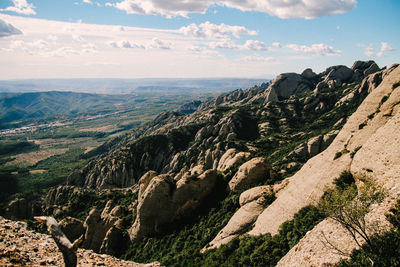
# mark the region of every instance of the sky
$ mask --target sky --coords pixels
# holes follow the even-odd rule
[[[400,0],[394,0],[105,0],[0,0],[0,80],[43,78],[215,78],[219,77],[264,78],[286,72],[300,72],[309,67],[318,73],[333,65],[346,65],[350,67],[356,60],[374,60],[381,68],[400,62]]]

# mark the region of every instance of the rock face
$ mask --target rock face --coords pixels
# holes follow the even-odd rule
[[[207,246],[201,251],[204,252],[210,249],[214,249],[220,247],[221,245],[229,243],[232,240],[240,235],[245,233],[252,225],[265,208],[265,197],[260,197],[253,201],[247,203],[242,206],[232,217],[227,224]]]
[[[228,184],[229,190],[233,191],[242,189],[248,186],[253,185],[259,182],[270,178],[272,174],[272,170],[270,165],[265,158],[260,157],[258,158],[254,158],[241,165],[237,172]]]
[[[11,221],[0,217],[0,256],[0,266],[38,266],[42,265],[51,266],[63,266],[63,258],[61,253],[58,249],[56,244],[51,236],[34,232],[26,229],[26,223]],[[152,266],[161,266],[161,264],[157,262],[146,264],[141,264],[130,261],[121,260],[108,255],[95,253],[90,250],[78,249],[77,253],[78,261],[78,266],[123,266],[127,267]]]
[[[330,145],[337,135],[338,131],[333,131],[323,135],[317,136],[310,139],[307,143],[299,145],[299,146],[295,148],[295,150],[288,154],[289,157],[294,156],[301,161],[301,160],[308,159],[318,154],[323,151]]]
[[[350,153],[365,143],[365,138],[371,137],[370,124],[382,111],[386,119],[397,113],[395,105],[390,109],[380,103],[383,96],[389,96],[389,89],[381,89],[394,69],[382,71],[372,62],[356,62],[351,69],[344,66],[334,66],[317,75],[309,68],[301,74],[288,73],[278,76],[271,85],[265,84],[246,90],[240,89],[199,105],[195,113],[184,115],[178,112],[166,112],[116,144],[109,144],[108,154],[94,159],[84,168],[68,178],[68,185],[50,190],[45,201],[46,212],[53,213],[61,212],[58,200],[86,192],[96,192],[113,188],[129,188],[134,185],[138,188],[138,199],[135,205],[136,220],[128,232],[130,241],[157,234],[177,220],[192,215],[214,189],[219,175],[229,178],[234,174],[228,185],[228,191],[240,191],[275,177],[271,166],[264,157],[252,158],[257,155],[279,156],[273,166],[293,171],[301,170],[278,186],[261,186],[245,191],[240,198],[241,207],[228,224],[211,243],[209,247],[215,247],[249,231],[253,234],[276,233],[280,224],[291,217],[302,207],[319,198],[327,185],[344,170],[351,168]],[[126,211],[110,202],[103,211],[92,210],[84,223],[86,240],[84,246],[98,252],[119,255],[126,241],[121,220]],[[368,99],[362,112],[349,118],[337,118],[349,110],[353,111],[369,92],[375,96]],[[277,147],[289,147],[300,139],[302,143],[288,155],[286,150],[284,156],[272,154]],[[347,122],[340,133],[334,131],[316,137],[313,130],[321,120],[321,125],[328,125],[323,132],[341,128]],[[266,194],[275,193],[278,199],[266,208],[265,204]],[[302,124],[311,122],[313,128],[306,129]],[[342,156],[333,160],[337,152],[342,152]],[[361,124],[365,124],[363,129],[359,128]]]
[[[184,114],[190,114],[196,111],[202,103],[201,101],[192,101],[192,102],[185,104],[178,108],[177,111]]]
[[[228,150],[224,153],[219,161],[217,169],[218,170],[223,172],[231,168],[239,167],[242,164],[250,157],[250,153],[248,152],[239,152],[235,149],[233,148]]]
[[[272,83],[267,90],[266,93],[265,103],[272,101],[276,101],[289,98],[292,95],[304,92],[304,91],[312,89],[312,84],[307,77],[312,77],[312,71],[305,71],[304,75],[300,75],[295,73],[285,73],[278,76]]]
[[[95,208],[90,211],[88,216],[85,221],[83,227],[86,229],[84,239],[82,246],[88,249],[92,249],[93,251],[118,256],[125,250],[128,244],[128,239],[121,227],[121,222],[119,216],[122,214],[120,206],[114,206],[111,200],[107,202],[106,206],[101,214]]]
[[[140,185],[140,188],[144,188],[140,198],[138,199],[137,216],[135,221],[129,232],[130,239],[133,241],[141,238],[144,236],[152,235],[159,232],[165,225],[176,220],[190,215],[201,203],[204,198],[212,192],[217,179],[217,172],[214,170],[208,170],[199,175],[192,175],[189,173],[185,174],[177,183],[168,175],[159,175],[152,178],[147,187]]]
[[[275,234],[280,224],[284,221],[291,218],[298,209],[319,199],[327,185],[344,170],[350,170],[357,180],[368,177],[373,179],[387,190],[388,196],[382,203],[373,208],[366,220],[371,221],[378,220],[384,223],[384,214],[399,196],[399,173],[400,152],[398,144],[399,140],[400,110],[399,102],[400,98],[400,87],[392,86],[400,80],[400,67],[395,67],[384,71],[383,76],[385,77],[380,85],[370,93],[354,114],[350,117],[345,125],[328,149],[308,161],[299,172],[289,179],[289,185],[279,193],[277,200],[266,209],[258,218],[255,226],[249,233],[255,235],[268,232]],[[334,252],[322,247],[320,240],[320,231],[331,232],[329,222],[323,221],[313,230],[304,237],[305,241],[300,243],[289,252],[280,262],[280,266],[301,266],[307,257],[307,265],[321,265],[327,261],[331,264],[337,262],[340,257],[333,256]],[[340,247],[344,246],[351,250],[356,245],[348,241],[348,237],[337,238],[342,235],[339,230],[337,235],[329,235]],[[334,160],[335,152],[341,151],[345,148],[349,151],[354,151],[361,146],[352,159],[349,152]],[[308,250],[300,249],[301,245],[307,243]],[[382,104],[381,99],[385,96],[389,97],[387,101]],[[315,255],[325,255],[322,262],[320,257],[312,257]],[[367,118],[370,114],[376,112],[374,118]],[[360,123],[367,124],[360,129]]]

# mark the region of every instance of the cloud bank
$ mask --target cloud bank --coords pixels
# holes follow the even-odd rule
[[[201,38],[228,38],[231,34],[236,38],[240,38],[240,35],[257,35],[257,31],[250,30],[243,26],[236,26],[227,25],[223,23],[219,25],[213,24],[208,21],[197,25],[193,23],[187,26],[182,27],[178,30],[182,33],[187,36],[191,36]]]
[[[0,19],[0,37],[4,37],[14,35],[22,34],[22,32],[18,29],[16,28],[12,25]]]
[[[116,3],[108,3],[107,6],[112,6],[129,14],[163,15],[167,17],[174,17],[179,16],[186,17],[191,13],[205,13],[208,8],[217,5],[224,6],[244,11],[255,11],[264,13],[281,18],[301,18],[310,19],[323,16],[345,13],[357,7],[357,0],[287,0],[283,1],[273,0],[222,0],[218,1],[214,0],[172,0],[168,1],[162,0],[124,0]]]
[[[25,0],[12,0],[13,4],[13,6],[10,6],[4,9],[0,9],[0,11],[8,11],[15,12],[19,14],[28,15],[34,15],[36,14],[34,5],[29,3]]]
[[[342,52],[339,50],[334,49],[333,47],[326,44],[321,43],[319,44],[313,44],[310,46],[294,44],[289,44],[285,46],[285,47],[290,49],[295,52],[306,53],[325,56],[340,56]]]

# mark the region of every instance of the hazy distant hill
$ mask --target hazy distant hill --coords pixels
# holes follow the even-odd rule
[[[0,94],[0,126],[5,123],[18,120],[53,116],[58,115],[73,115],[82,113],[89,114],[103,111],[105,112],[111,110],[117,105],[123,105],[129,102],[134,103],[133,96],[128,95],[105,95],[80,93],[51,91],[53,92],[39,92],[16,94],[6,93]]]
[[[165,91],[188,92],[198,91],[203,93],[208,92],[225,92],[241,88],[245,89],[269,80],[267,79],[225,78],[215,79],[167,79],[152,79],[43,79],[21,80],[6,80],[0,81],[0,92],[32,92],[55,91],[68,91],[90,93],[120,94],[133,93],[139,91],[163,92]]]

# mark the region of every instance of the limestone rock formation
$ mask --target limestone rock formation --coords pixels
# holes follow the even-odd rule
[[[325,187],[331,183],[333,178],[338,177],[341,170],[350,170],[357,179],[371,178],[386,188],[389,195],[383,203],[373,208],[367,220],[376,220],[383,221],[384,214],[399,196],[399,180],[395,178],[400,175],[398,167],[400,151],[398,145],[399,137],[400,109],[399,105],[400,95],[400,87],[392,86],[400,80],[400,67],[394,67],[385,71],[385,77],[380,85],[371,92],[355,113],[351,116],[329,148],[306,163],[301,170],[292,177],[288,186],[278,194],[277,200],[262,213],[258,219],[254,228],[249,234],[258,234],[267,232],[276,233],[279,224],[292,216],[299,208],[319,199]],[[322,222],[304,238],[308,243],[313,240],[311,247],[308,251],[296,253],[296,247],[282,260],[282,266],[301,266],[302,260],[296,256],[303,257],[308,256],[308,264],[312,265],[321,264],[320,258],[313,259],[311,255],[324,253],[326,260],[335,252],[331,251],[323,251],[318,236],[320,227],[327,231],[327,228],[322,226],[327,222]],[[360,147],[353,159],[348,152],[334,161],[335,152],[344,150],[353,151]],[[387,101],[382,104],[381,99],[385,96],[389,97]],[[374,112],[378,112],[372,119],[367,117]],[[366,126],[360,129],[359,125],[366,122]],[[333,263],[339,259],[333,257]],[[385,117],[389,110],[390,115]],[[354,243],[349,249],[354,248]]]
[[[276,78],[274,80],[271,84],[266,91],[265,103],[272,101],[276,101],[289,98],[292,95],[304,92],[304,91],[312,89],[313,84],[305,77],[312,76],[307,70],[305,74],[306,75],[302,75],[294,73],[285,73],[280,75]]]
[[[91,210],[83,225],[85,229],[84,240],[82,245],[84,248],[91,249],[96,252],[105,253],[112,255],[119,256],[126,249],[128,242],[127,237],[122,230],[120,225],[121,207],[113,205],[113,203],[110,199],[101,214],[95,207]]]
[[[248,152],[238,152],[235,148],[231,148],[226,151],[219,160],[217,170],[224,172],[225,171],[231,168],[239,167],[242,164],[250,157],[250,153]]]
[[[208,170],[199,175],[194,175],[187,173],[175,183],[174,179],[168,175],[159,175],[152,178],[138,200],[137,215],[135,222],[129,231],[130,240],[136,240],[146,236],[154,234],[160,231],[165,225],[178,219],[190,215],[200,205],[202,201],[214,188],[217,178],[217,172],[214,170]]]
[[[217,248],[224,244],[228,243],[235,238],[244,233],[252,226],[255,221],[265,208],[265,200],[263,196],[254,200],[243,205],[232,217],[227,224],[217,235],[202,251],[203,252],[208,251],[206,250]]]
[[[254,158],[241,165],[237,172],[234,176],[229,182],[228,186],[231,191],[239,190],[267,179],[271,177],[272,173],[271,167],[268,161],[265,158],[259,157],[258,158]]]

